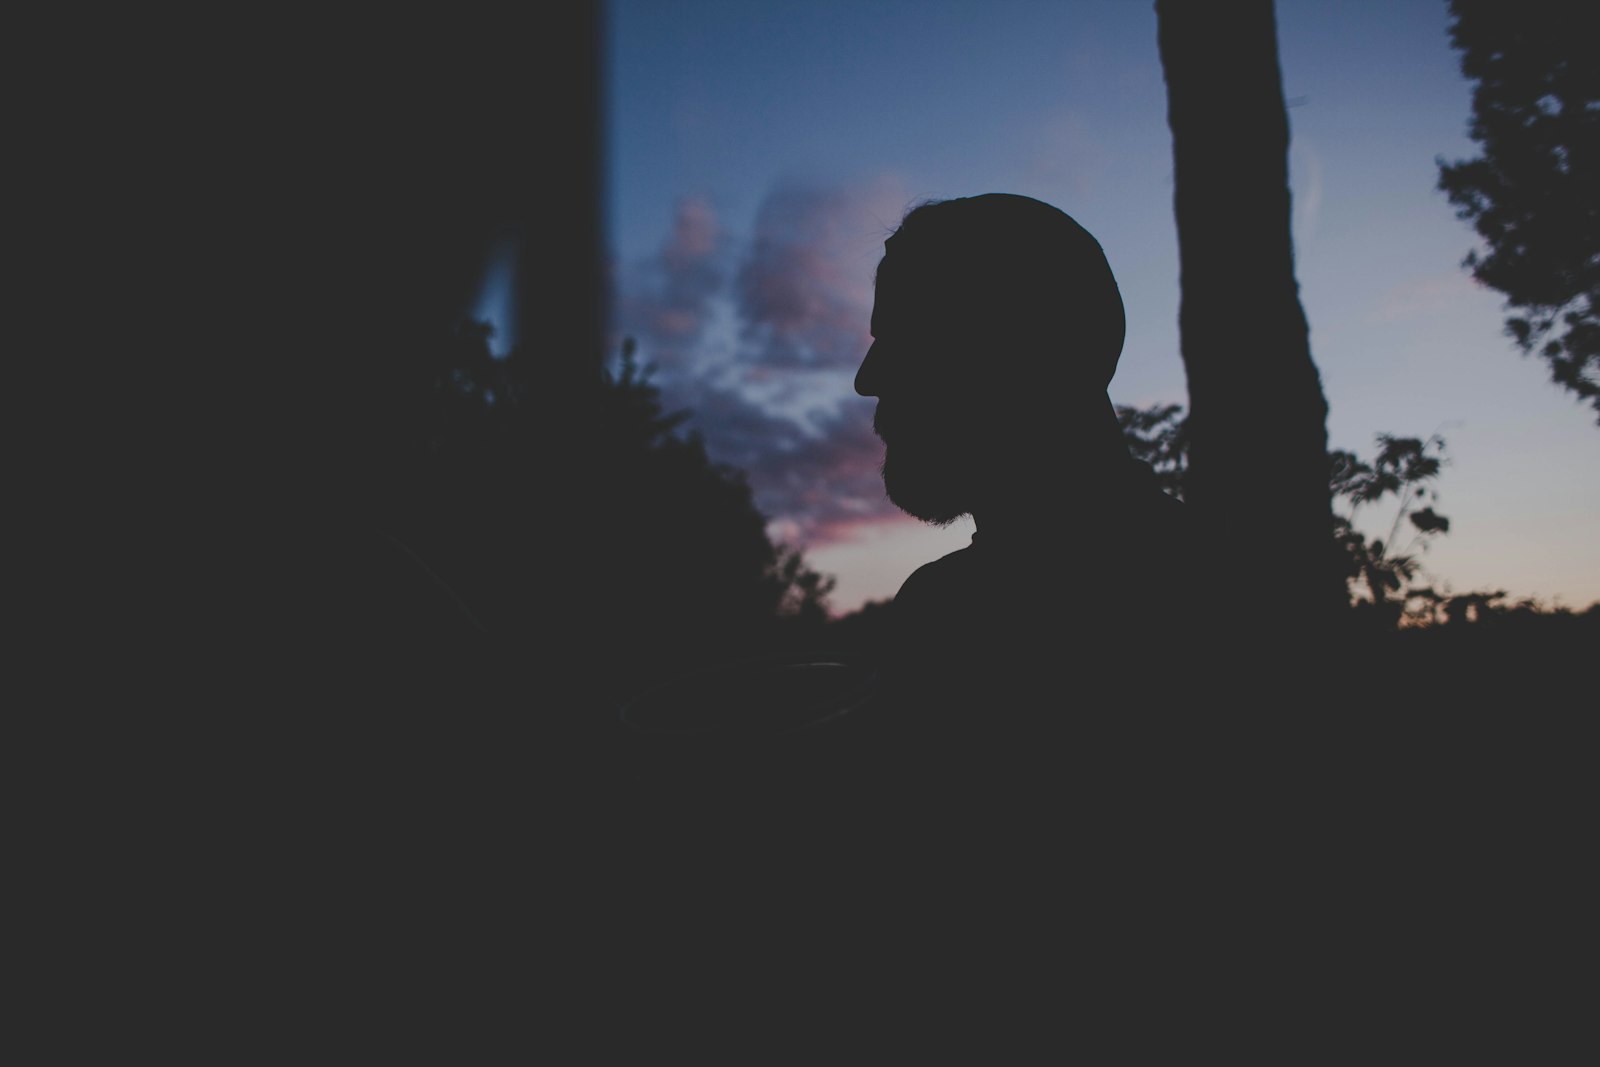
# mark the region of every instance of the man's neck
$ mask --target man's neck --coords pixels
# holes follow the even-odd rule
[[[1139,465],[1125,452],[1093,466],[1066,466],[1047,477],[1033,478],[1028,485],[1011,486],[993,485],[991,497],[971,512],[976,530],[983,532],[985,546],[1014,545],[1057,541],[1089,532],[1088,527],[1100,528],[1126,505],[1127,498],[1144,484]]]

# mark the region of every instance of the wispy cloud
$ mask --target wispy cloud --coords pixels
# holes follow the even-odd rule
[[[881,481],[882,444],[871,431],[872,402],[853,394],[853,375],[868,344],[873,274],[885,238],[908,204],[900,185],[888,179],[848,187],[785,182],[771,190],[757,211],[750,236],[740,240],[731,235],[703,198],[685,197],[657,254],[617,272],[616,331],[635,337],[646,360],[657,365],[665,404],[692,412],[690,426],[702,434],[712,458],[745,471],[756,501],[781,540],[810,547],[850,538],[855,527],[900,515],[885,497]]]
[[[1308,245],[1314,240],[1320,218],[1323,200],[1323,170],[1321,156],[1313,142],[1303,134],[1296,134],[1291,141],[1291,183],[1293,196],[1294,234],[1297,245]]]
[[[1385,325],[1420,317],[1444,313],[1475,297],[1484,288],[1467,272],[1459,269],[1448,272],[1419,276],[1403,280],[1386,290],[1374,311],[1368,317],[1368,324]]]
[[[870,271],[862,260],[863,232],[855,195],[850,190],[786,184],[770,192],[759,209],[753,233],[737,277],[737,300],[743,323],[741,359],[771,368],[854,367],[867,344],[871,302]]]
[[[730,241],[709,202],[702,197],[684,197],[678,203],[671,229],[657,253],[641,263],[625,265],[616,283],[615,314],[619,331],[635,338],[659,362],[675,362],[684,358],[702,340],[713,311],[713,302],[727,284]]]
[[[818,426],[776,415],[734,390],[705,385],[696,389],[672,388],[668,397],[694,412],[692,425],[702,433],[711,456],[746,472],[757,505],[787,541],[810,546],[848,538],[853,525],[900,515],[884,494],[880,471],[884,447],[871,430],[871,403],[863,398]]]
[[[1050,114],[1029,136],[1030,149],[1024,172],[1029,180],[1044,188],[1061,190],[1061,195],[1077,204],[1091,198],[1108,168],[1110,155],[1080,111],[1065,108]]]

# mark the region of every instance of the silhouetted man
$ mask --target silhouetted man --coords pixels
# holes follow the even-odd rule
[[[879,398],[873,426],[886,445],[883,474],[887,496],[904,511],[938,526],[970,514],[977,525],[972,545],[917,569],[896,595],[883,675],[895,722],[912,729],[1008,729],[1069,721],[1081,728],[1116,706],[1165,699],[1165,686],[1182,673],[1172,656],[1193,638],[1197,562],[1181,503],[1161,492],[1149,467],[1131,458],[1107,393],[1125,337],[1124,309],[1117,285],[1098,242],[1068,215],[1040,201],[1016,195],[992,194],[925,204],[911,211],[888,241],[877,273],[871,344],[854,382],[858,394]]]

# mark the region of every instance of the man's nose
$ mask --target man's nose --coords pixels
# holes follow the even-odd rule
[[[880,375],[879,364],[882,358],[877,356],[879,343],[874,342],[869,348],[862,361],[854,380],[855,392],[864,397],[875,397],[879,395],[880,384],[878,380]]]

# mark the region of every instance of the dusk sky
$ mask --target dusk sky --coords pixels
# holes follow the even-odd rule
[[[885,500],[877,471],[883,448],[869,430],[874,401],[855,396],[851,381],[868,343],[873,274],[886,234],[916,201],[997,191],[1030,195],[1065,209],[1101,241],[1122,289],[1130,330],[1110,396],[1122,404],[1187,403],[1177,328],[1179,297],[1170,136],[1153,6],[1148,2],[869,0],[793,2],[614,0],[606,8],[607,252],[613,273],[612,350],[632,335],[672,408],[690,408],[714,458],[745,469],[775,539],[803,548],[812,567],[837,577],[836,614],[893,594],[912,569],[968,542],[970,521],[936,531],[901,515]],[[1543,362],[1520,356],[1504,333],[1500,295],[1476,286],[1459,264],[1476,237],[1436,189],[1436,161],[1476,154],[1466,134],[1471,92],[1448,40],[1444,0],[1279,0],[1277,11],[1284,94],[1290,104],[1293,217],[1298,279],[1328,403],[1330,446],[1370,454],[1376,432],[1445,437],[1449,451],[1436,508],[1453,522],[1422,559],[1427,575],[1457,592],[1490,588],[1582,607],[1600,598],[1600,431],[1586,407],[1549,382]],[[1394,515],[1389,504],[1361,524],[1382,533]]]

